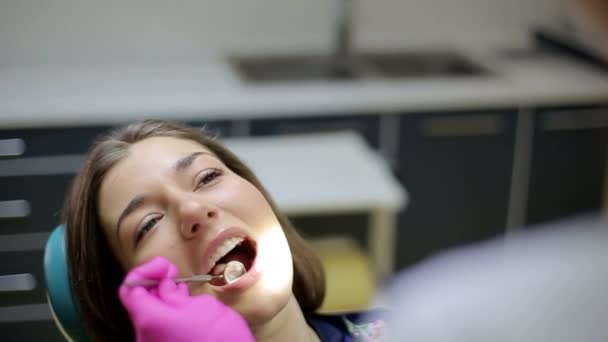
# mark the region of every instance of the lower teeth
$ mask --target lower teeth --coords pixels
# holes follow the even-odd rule
[[[246,270],[244,264],[238,261],[231,261],[229,262],[228,262],[225,269],[223,273],[225,279],[227,283],[231,283],[239,279],[242,275],[246,273]]]

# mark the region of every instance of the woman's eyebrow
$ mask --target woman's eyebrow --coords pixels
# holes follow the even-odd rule
[[[180,159],[174,164],[173,168],[178,172],[180,172],[184,170],[190,166],[198,156],[205,154],[207,155],[214,156],[210,153],[199,151],[200,152],[195,152],[188,155],[187,156]]]
[[[119,231],[121,223],[128,215],[135,211],[142,206],[145,202],[145,197],[142,195],[137,195],[132,199],[121,213],[117,221],[116,228],[116,232],[117,238],[119,235]]]

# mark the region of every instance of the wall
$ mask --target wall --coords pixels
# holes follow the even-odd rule
[[[227,53],[239,50],[281,50],[301,48],[323,50],[330,46],[334,1],[309,0],[305,1],[258,0],[177,0],[109,0],[103,1],[69,0],[0,0],[0,65],[10,64],[152,62],[194,61],[219,49]],[[526,41],[526,32],[533,24],[555,17],[559,0],[359,0],[355,4],[357,11],[356,45],[361,47],[390,46],[440,45],[448,42],[468,44],[491,43],[521,43]]]

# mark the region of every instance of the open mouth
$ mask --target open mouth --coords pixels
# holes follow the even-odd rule
[[[227,252],[219,258],[209,273],[213,275],[223,275],[223,278],[216,278],[210,281],[210,284],[216,286],[223,286],[236,281],[243,275],[249,271],[253,265],[256,255],[256,246],[254,241],[248,239],[238,238],[233,238],[232,241],[225,242],[225,244],[220,252]],[[226,244],[235,244],[230,250],[230,245]]]

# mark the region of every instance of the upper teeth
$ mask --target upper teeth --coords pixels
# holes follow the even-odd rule
[[[211,256],[210,259],[211,265],[215,265],[217,262],[219,260],[226,255],[244,240],[244,238],[240,237],[235,237],[225,240]]]

